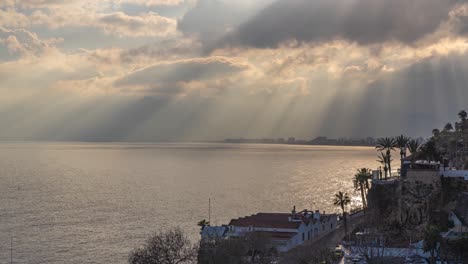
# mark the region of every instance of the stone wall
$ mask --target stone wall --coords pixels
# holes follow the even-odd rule
[[[413,183],[418,182],[429,185],[431,185],[435,187],[440,185],[440,176],[439,171],[435,170],[414,170],[410,169],[409,171],[408,169],[406,180]]]

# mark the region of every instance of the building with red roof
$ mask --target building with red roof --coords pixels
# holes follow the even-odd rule
[[[305,210],[298,212],[294,208],[291,213],[260,213],[249,216],[233,219],[229,223],[226,227],[227,231],[223,234],[223,238],[231,238],[242,237],[254,233],[269,237],[279,252],[284,252],[302,244],[313,241],[329,233],[337,228],[337,219],[339,217],[335,214],[328,214]]]

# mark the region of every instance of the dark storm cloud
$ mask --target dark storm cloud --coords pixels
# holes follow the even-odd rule
[[[316,42],[329,41],[335,39],[344,39],[364,45],[392,41],[396,41],[409,44],[414,42],[435,31],[441,23],[448,20],[450,10],[458,3],[467,2],[463,0],[335,0],[277,0],[258,14],[248,22],[243,24],[232,33],[225,37],[218,45],[251,46],[263,48],[270,47],[276,47],[287,40],[296,40],[300,42]]]
[[[274,0],[256,0],[251,2],[237,1],[203,0],[198,0],[195,6],[186,13],[178,22],[178,30],[186,34],[198,36],[200,41],[208,45],[222,37],[230,30],[238,26],[256,13],[261,8]]]
[[[213,38],[224,33],[226,24],[232,23],[236,24],[240,22],[240,17],[237,10],[228,8],[226,5],[221,2],[212,0],[200,0],[193,9],[189,10],[178,23],[178,29],[183,32],[191,34],[199,34],[202,39]]]

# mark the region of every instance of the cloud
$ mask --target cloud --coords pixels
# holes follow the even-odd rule
[[[17,28],[27,28],[44,26],[50,29],[65,29],[68,27],[92,27],[100,29],[107,35],[134,37],[161,37],[174,36],[177,32],[177,22],[175,18],[169,18],[154,12],[144,12],[133,15],[128,15],[122,10],[118,9],[116,10],[108,6],[112,2],[106,1],[101,3],[95,2],[88,3],[77,1],[31,1],[22,2],[11,2],[12,7],[0,8],[0,27]],[[15,4],[30,8],[32,10],[25,10],[14,8]]]
[[[88,13],[84,10],[80,13],[74,13],[68,14],[68,11],[63,12],[37,10],[32,13],[31,18],[32,24],[37,25],[44,25],[50,28],[60,28],[68,26],[84,26],[100,28],[107,34],[112,35],[134,37],[139,37],[152,36],[163,37],[176,34],[177,20],[158,15],[158,13],[150,12],[134,16],[128,15],[122,12],[104,13]]]
[[[309,42],[324,42],[343,39],[363,45],[388,42],[399,42],[407,44],[411,44],[436,31],[442,23],[449,18],[449,13],[456,4],[465,0],[415,0],[411,1],[403,0],[318,0],[314,1],[304,0],[277,0],[246,23],[242,24],[234,31],[226,36],[218,45],[249,46],[264,48],[269,47],[277,47],[286,41]]]
[[[0,7],[4,6],[9,7],[16,7],[29,9],[34,8],[46,8],[54,6],[58,6],[71,4],[77,2],[77,0],[2,0],[2,3],[0,3]]]
[[[216,0],[199,0],[194,7],[184,14],[184,15],[178,22],[178,29],[186,34],[198,37],[201,42],[206,43],[211,43],[232,30],[255,14],[260,9],[273,1],[274,0],[262,0],[250,1],[240,0],[236,1]]]
[[[99,26],[103,28],[106,33],[127,36],[166,36],[172,34],[176,31],[176,21],[172,19],[160,16],[156,13],[152,12],[138,16],[129,16],[121,12],[117,12],[109,14],[101,15],[96,22]]]
[[[200,44],[192,39],[180,37],[178,38],[171,38],[162,40],[155,43],[149,44],[134,48],[126,49],[121,52],[120,57],[123,63],[135,64],[145,63],[146,65],[154,63],[155,61],[168,60],[174,61],[184,59],[191,58],[198,54],[201,49]]]
[[[122,0],[119,2],[126,3],[140,5],[146,6],[146,7],[165,6],[172,6],[179,5],[185,2],[185,0]]]
[[[63,40],[60,39],[51,39],[43,40],[38,37],[36,33],[23,29],[10,30],[0,27],[0,46],[1,44],[5,45],[8,50],[11,54],[19,55],[23,56],[32,55],[38,56],[54,49],[55,49],[55,44]]]
[[[463,4],[465,5],[460,5],[456,8],[450,13],[450,20],[448,21],[449,27],[450,30],[456,35],[462,35],[467,36],[468,34],[468,4]]]
[[[423,134],[467,105],[467,79],[463,73],[468,72],[467,5],[461,0],[312,0],[245,0],[155,1],[127,0],[81,1],[25,0],[5,0],[0,3],[0,93],[0,120],[9,138],[19,139],[78,140],[141,140],[220,139],[226,137],[274,137],[295,136],[303,138],[323,134],[331,136],[376,135],[404,133]],[[215,47],[207,57],[200,57],[204,48]]]
[[[30,25],[30,21],[28,17],[25,15],[21,13],[16,12],[16,10],[11,8],[9,8],[4,10],[0,8],[0,27],[4,27],[21,28],[27,27]]]
[[[143,88],[148,91],[152,91],[167,94],[177,94],[182,92],[187,83],[194,82],[204,82],[225,77],[234,74],[238,73],[247,69],[248,65],[230,58],[218,57],[209,57],[207,58],[202,58],[183,60],[153,65],[132,73],[116,81],[115,84],[118,87],[138,87]]]

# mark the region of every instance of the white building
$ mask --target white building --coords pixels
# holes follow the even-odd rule
[[[440,173],[441,176],[449,178],[458,178],[463,179],[466,181],[468,181],[468,170],[458,170],[450,168],[441,168]]]
[[[228,231],[228,227],[226,226],[204,226],[201,231],[200,233],[202,238],[202,241],[208,241],[217,239],[221,238],[225,238],[226,232]]]
[[[337,214],[322,214],[318,211],[315,212],[304,210],[300,212],[293,210],[292,213],[260,213],[253,215],[236,219],[232,219],[228,225],[228,229],[225,235],[227,237],[240,237],[253,232],[269,236],[279,252],[284,252],[310,241],[312,241],[329,233],[337,228]]]

